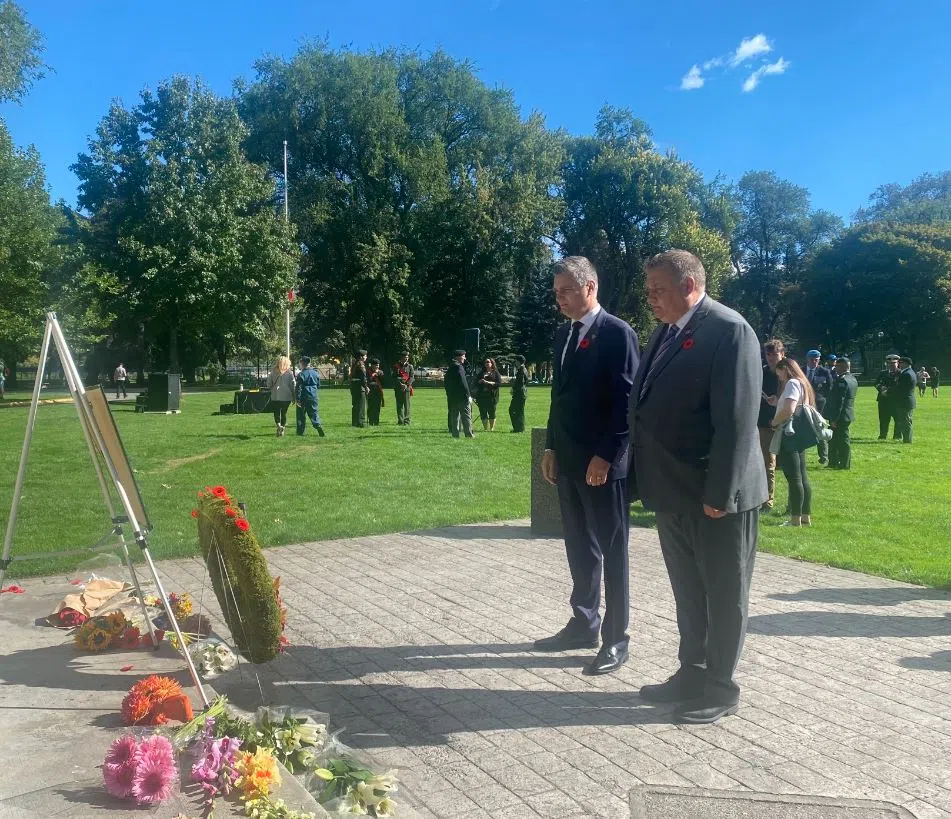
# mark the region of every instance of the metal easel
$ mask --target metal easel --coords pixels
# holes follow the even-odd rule
[[[75,552],[34,553],[16,557],[10,556],[42,385],[51,341],[56,345],[69,390],[78,413],[89,453],[95,469],[102,494],[113,528],[99,543],[105,542],[112,534],[118,538],[139,599],[153,645],[158,648],[158,641],[146,607],[140,583],[126,542],[123,524],[128,524],[151,574],[170,625],[176,635],[192,680],[196,687],[203,706],[207,708],[210,704],[192,660],[186,648],[183,635],[168,602],[167,596],[149,549],[146,535],[150,528],[147,519],[139,521],[132,503],[90,404],[89,399],[55,313],[48,312],[26,429],[0,563],[0,586],[7,568],[16,560],[56,556]],[[103,468],[104,463],[124,513],[118,516]],[[144,513],[144,507],[139,499],[138,507]],[[131,490],[138,494],[137,488],[132,486]]]

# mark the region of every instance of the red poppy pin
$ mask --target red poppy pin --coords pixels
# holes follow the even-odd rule
[[[590,340],[586,337],[579,342],[579,349],[583,350],[588,348],[590,345]]]
[[[682,350],[687,350],[691,349],[694,345],[694,340],[692,337],[688,337],[683,341],[682,346]]]

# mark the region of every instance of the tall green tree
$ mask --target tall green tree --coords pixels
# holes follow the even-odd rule
[[[55,243],[61,222],[55,209],[51,206],[46,188],[43,167],[35,148],[17,149],[4,123],[0,121],[0,243],[0,358],[9,366],[36,352],[44,322],[44,310],[51,305],[46,276],[60,264],[60,253]]]
[[[696,170],[673,153],[661,154],[655,147],[649,127],[628,110],[604,106],[598,116],[594,135],[566,139],[567,157],[563,172],[563,194],[565,213],[559,229],[559,246],[565,255],[581,254],[590,257],[599,270],[599,299],[606,308],[629,319],[645,332],[653,323],[643,293],[643,264],[651,255],[677,246],[697,253],[703,261],[709,277],[708,288],[716,294],[720,279],[729,272],[729,243],[716,224],[713,197]]]
[[[299,255],[291,232],[277,206],[275,183],[264,168],[248,161],[241,147],[247,132],[232,101],[219,99],[200,82],[179,77],[160,84],[155,92],[143,91],[140,104],[129,110],[115,103],[73,168],[80,180],[79,206],[89,216],[78,224],[80,238],[90,261],[116,278],[121,287],[113,308],[127,332],[134,335],[141,325],[146,343],[155,343],[171,370],[178,371],[180,348],[194,358],[214,348],[221,356],[233,345],[267,337],[270,318],[284,305],[287,291],[294,285]]]
[[[732,238],[732,260],[735,275],[724,290],[725,300],[744,315],[763,340],[777,333],[796,302],[802,277],[814,254],[836,236],[842,228],[841,219],[830,212],[810,209],[810,197],[806,189],[781,179],[771,170],[745,173],[735,189],[741,217]]]
[[[870,223],[854,227],[818,253],[802,283],[802,298],[796,313],[796,328],[801,335],[825,344],[831,349],[842,349],[882,333],[902,351],[914,356],[939,348],[942,361],[946,356],[946,340],[951,329],[951,222],[928,225],[904,225],[885,223]]]
[[[43,49],[43,40],[39,31],[30,25],[23,10],[11,0],[4,0],[0,5],[0,102],[9,101],[19,101],[29,90],[34,82],[44,76],[46,67],[41,60]]]
[[[951,170],[936,174],[925,173],[906,186],[891,184],[881,186],[870,196],[868,206],[857,211],[855,215],[856,222],[897,222],[907,224],[931,224],[944,221],[951,221]]]
[[[441,356],[457,344],[461,328],[480,327],[491,350],[509,349],[520,283],[544,250],[542,237],[552,232],[559,204],[550,192],[560,165],[559,145],[536,115],[522,121],[510,92],[485,87],[469,65],[438,52],[428,57],[396,51],[360,54],[332,50],[321,43],[307,45],[292,60],[270,59],[259,62],[256,82],[240,90],[241,111],[252,128],[247,150],[279,173],[283,139],[289,141],[291,207],[305,250],[301,290],[306,304],[301,341],[313,350],[328,350],[342,339],[392,357],[404,346],[416,350],[430,346]]]

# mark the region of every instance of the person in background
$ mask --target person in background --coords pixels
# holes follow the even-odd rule
[[[363,350],[358,350],[349,374],[350,378],[349,382],[352,404],[352,413],[351,422],[353,427],[362,428],[366,426],[367,406],[367,398],[369,391],[369,384],[366,366],[367,352]]]
[[[930,382],[932,390],[932,394],[934,398],[938,398],[938,395],[940,383],[940,369],[936,366],[932,366],[930,373]]]
[[[762,389],[757,423],[760,445],[766,471],[768,498],[763,505],[763,511],[772,509],[774,504],[776,456],[769,451],[773,435],[772,425],[779,388],[778,381],[775,371],[776,365],[785,355],[785,345],[779,338],[773,338],[765,343],[763,347],[766,362],[762,369]]]
[[[930,375],[926,367],[922,364],[917,374],[919,397],[924,397],[926,392],[927,385],[930,378]]]
[[[515,374],[511,382],[512,397],[509,409],[509,413],[514,433],[525,432],[525,407],[528,391],[527,387],[529,378],[525,363],[525,357],[521,355],[515,355]]]
[[[465,368],[466,350],[457,349],[454,353],[454,359],[450,364],[445,374],[444,385],[447,397],[448,413],[448,428],[454,438],[460,438],[460,425],[466,438],[475,438],[472,429],[472,411],[471,407],[472,399]]]
[[[789,519],[780,525],[794,527],[811,525],[811,505],[812,491],[808,476],[805,451],[795,452],[780,447],[777,458],[777,462],[787,480]],[[783,426],[794,414],[800,405],[816,406],[813,389],[807,377],[795,361],[785,357],[776,364],[776,372],[781,390],[773,422],[774,435],[783,435]],[[796,423],[807,423],[804,417]]]
[[[113,375],[116,387],[116,399],[119,399],[121,389],[123,399],[127,397],[126,388],[127,376],[128,378],[127,372],[122,362],[120,362],[116,368]]]
[[[893,407],[895,396],[894,389],[897,382],[899,371],[899,356],[893,353],[885,356],[885,369],[879,374],[875,386],[877,394],[876,398],[879,418],[879,440],[887,440],[889,425],[894,413]],[[896,420],[895,438],[899,437]]]
[[[829,420],[833,433],[829,449],[829,467],[833,469],[851,469],[850,425],[855,419],[854,407],[858,386],[856,379],[850,372],[851,365],[849,357],[841,356],[836,359],[836,379],[826,405],[825,417]]]
[[[307,419],[310,418],[312,425],[320,437],[324,437],[325,433],[320,421],[318,410],[318,392],[320,381],[319,373],[311,366],[311,358],[303,355],[300,360],[300,371],[297,377],[296,388],[296,429],[299,436],[304,435]]]
[[[409,425],[411,421],[411,399],[414,393],[414,383],[415,371],[413,366],[410,362],[410,354],[407,350],[401,353],[400,361],[393,366],[395,379],[394,387],[397,418],[398,425]]]
[[[476,394],[475,398],[479,411],[480,418],[484,430],[494,431],[496,419],[496,413],[500,395],[501,378],[494,359],[486,358],[476,384]]]
[[[0,362],[0,400],[5,399],[5,392],[6,370],[4,363],[1,359]]]
[[[834,381],[833,375],[827,368],[820,366],[820,352],[814,349],[808,351],[805,373],[806,377],[814,392],[815,398],[815,408],[821,415]],[[828,463],[828,442],[820,438],[817,447],[820,466]]]
[[[368,402],[368,425],[373,426],[379,425],[381,408],[385,406],[383,378],[379,359],[372,358],[369,363],[368,381],[369,385]]]
[[[290,360],[287,356],[282,355],[276,361],[268,376],[266,385],[270,393],[270,402],[276,427],[276,437],[284,437],[287,420],[287,410],[291,403],[296,397],[295,387],[296,383]]]
[[[913,440],[913,414],[917,404],[915,393],[917,381],[911,357],[902,355],[899,360],[899,374],[894,390],[895,397],[893,407],[895,422],[895,431],[901,438],[903,443],[911,444]]]

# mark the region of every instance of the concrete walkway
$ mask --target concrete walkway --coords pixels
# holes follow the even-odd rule
[[[740,713],[710,727],[681,727],[670,724],[670,709],[650,707],[635,695],[640,685],[665,679],[676,667],[677,635],[669,586],[654,531],[634,529],[631,541],[632,640],[630,661],[618,674],[593,678],[579,673],[592,652],[533,654],[530,641],[554,632],[568,620],[568,576],[561,541],[530,538],[526,521],[289,546],[267,551],[273,574],[282,575],[292,650],[251,677],[247,666],[215,684],[252,708],[261,694],[273,704],[294,704],[328,712],[351,744],[370,751],[383,765],[400,768],[408,802],[426,817],[629,817],[628,793],[639,785],[696,786],[891,801],[922,819],[951,815],[951,594],[766,555],[758,557],[751,608],[750,634],[738,677],[744,692]],[[185,560],[159,564],[169,589],[191,592],[217,614],[201,562]]]

